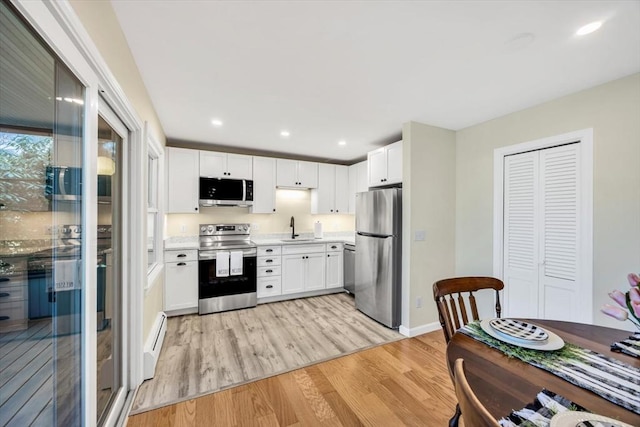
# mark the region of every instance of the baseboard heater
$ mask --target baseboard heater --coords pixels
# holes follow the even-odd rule
[[[145,380],[153,378],[160,353],[166,332],[167,316],[164,312],[159,312],[152,328],[152,330],[145,344],[144,351],[143,368],[144,378]]]

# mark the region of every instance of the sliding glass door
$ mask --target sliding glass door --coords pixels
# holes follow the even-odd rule
[[[81,425],[83,418],[83,383],[84,347],[88,331],[84,329],[84,294],[91,283],[85,283],[85,269],[92,265],[82,258],[85,251],[83,194],[84,114],[85,87],[53,53],[7,3],[1,2],[0,8],[0,425]]]
[[[123,206],[123,188],[125,156],[128,138],[128,130],[102,98],[99,105],[97,161],[98,167],[98,227],[96,243],[96,249],[98,256],[97,289],[96,301],[97,305],[96,319],[97,329],[96,353],[97,357],[97,421],[99,426],[106,423],[110,414],[118,414],[123,407],[128,374],[127,361],[122,357],[126,344],[123,320],[126,314],[123,309],[126,296],[122,286],[124,269],[122,252]]]

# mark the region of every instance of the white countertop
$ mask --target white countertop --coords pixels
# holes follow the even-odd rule
[[[312,234],[303,234],[296,238],[301,240],[291,240],[283,241],[283,239],[290,239],[290,234],[255,234],[251,236],[251,240],[258,246],[273,245],[292,245],[322,243],[355,243],[355,234],[351,232],[337,232],[333,233],[325,233],[322,239],[307,240],[313,238]],[[164,250],[195,249],[199,249],[199,240],[198,236],[175,236],[164,239]]]

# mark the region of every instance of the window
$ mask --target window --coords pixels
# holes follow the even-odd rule
[[[152,274],[157,267],[162,264],[162,217],[161,200],[163,176],[162,171],[163,152],[162,148],[155,138],[152,137],[147,128],[147,146],[148,150],[147,167],[147,235],[146,241],[147,247],[147,259],[148,275]],[[148,280],[147,287],[153,285],[153,280]]]
[[[45,197],[46,187],[46,167],[51,163],[51,152],[53,144],[53,138],[50,134],[40,133],[24,130],[13,130],[6,128],[0,128],[0,172],[2,176],[0,183],[0,209],[4,210],[36,212],[35,211],[50,211],[50,201]]]

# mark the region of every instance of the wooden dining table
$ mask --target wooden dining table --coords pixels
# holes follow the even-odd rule
[[[504,418],[514,410],[518,410],[533,402],[536,396],[543,388],[563,396],[591,412],[617,419],[635,426],[640,426],[640,415],[608,401],[588,390],[579,387],[551,373],[514,358],[510,358],[501,352],[460,332],[456,332],[447,346],[447,358],[449,368],[451,372],[456,359],[463,358],[465,370],[469,385],[480,401],[496,419]],[[565,341],[597,352],[621,361],[636,368],[640,368],[640,359],[627,355],[611,351],[609,346],[614,342],[628,338],[632,332],[598,326],[568,322],[536,319],[523,319],[527,322],[535,324],[555,333]]]

